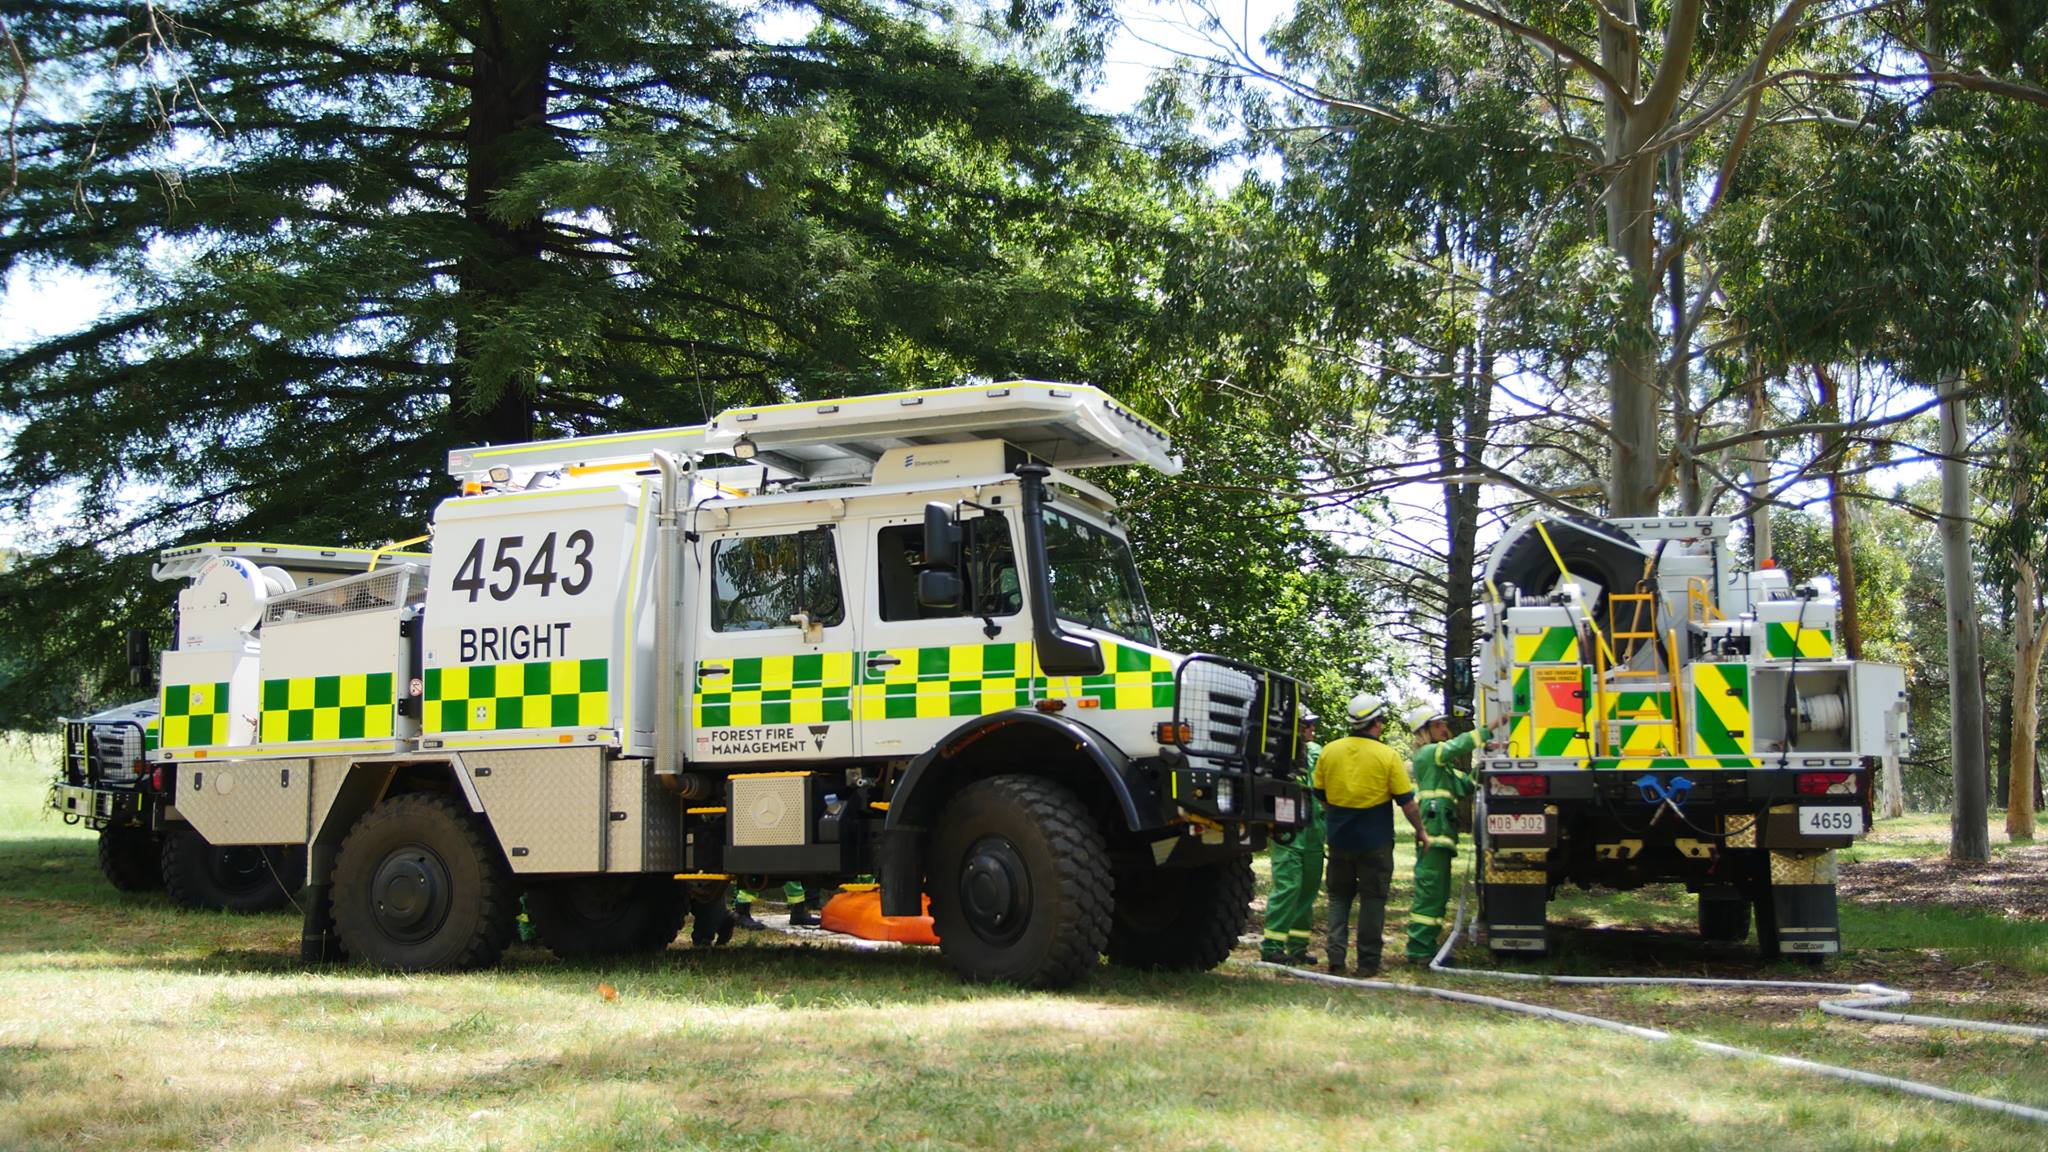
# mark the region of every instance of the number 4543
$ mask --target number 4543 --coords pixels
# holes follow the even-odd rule
[[[567,572],[557,574],[557,532],[548,532],[531,555],[523,558],[524,536],[505,536],[492,541],[480,537],[459,564],[450,588],[467,594],[468,601],[476,602],[481,592],[487,591],[495,601],[510,601],[523,586],[537,587],[543,599],[558,587],[563,594],[573,596],[587,590],[594,574],[590,560],[594,547],[594,536],[588,530],[571,531],[564,541]],[[487,581],[484,564],[488,548],[492,557]]]

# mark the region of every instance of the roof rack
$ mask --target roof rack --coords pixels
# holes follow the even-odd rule
[[[1045,463],[1064,469],[1140,464],[1172,476],[1183,468],[1165,432],[1094,386],[1023,380],[1000,382],[727,409],[704,425],[456,450],[448,454],[448,474],[461,481],[505,483],[551,470],[573,475],[651,467],[651,452],[662,450],[680,459],[721,453],[773,471],[776,479],[852,483],[868,480],[886,450],[981,440],[1002,440]]]
[[[152,577],[159,581],[182,580],[195,575],[206,562],[216,557],[235,556],[297,572],[344,574],[364,572],[381,563],[404,562],[428,565],[432,557],[426,553],[397,551],[390,547],[380,548],[327,547],[263,542],[203,542],[164,549],[152,569]]]

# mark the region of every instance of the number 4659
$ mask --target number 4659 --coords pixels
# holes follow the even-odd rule
[[[490,566],[491,580],[485,578],[486,539],[479,538],[458,566],[451,589],[466,593],[471,603],[486,589],[495,601],[511,600],[522,586],[537,586],[543,599],[557,586],[566,595],[578,595],[589,587],[594,573],[590,561],[595,539],[588,530],[576,530],[567,535],[566,542],[572,574],[558,575],[556,568],[557,533],[547,533],[534,553],[522,563],[519,552],[525,544],[522,535],[497,538]]]

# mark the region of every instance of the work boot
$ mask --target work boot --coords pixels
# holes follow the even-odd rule
[[[1312,954],[1307,952],[1289,953],[1278,961],[1288,966],[1302,968],[1312,968],[1316,963],[1316,957]]]
[[[1332,975],[1339,976],[1347,975],[1345,954],[1332,951],[1328,957],[1327,972]]]
[[[818,915],[810,910],[808,900],[797,902],[789,905],[789,922],[792,927],[808,927],[817,926],[820,922]]]
[[[749,902],[734,905],[734,921],[737,927],[748,930],[763,930],[766,926],[752,915],[751,909],[753,905]]]
[[[737,925],[737,918],[731,910],[726,910],[718,924],[715,935],[715,943],[721,945],[729,943],[733,936]]]

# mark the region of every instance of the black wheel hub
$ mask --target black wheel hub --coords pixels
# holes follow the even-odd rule
[[[247,893],[268,885],[271,881],[270,871],[261,848],[250,846],[230,846],[212,849],[208,870],[214,883],[224,891],[233,894]]]
[[[406,846],[390,852],[374,872],[369,892],[376,926],[389,938],[404,943],[415,943],[430,938],[445,922],[450,904],[451,881],[445,863],[424,846]]]
[[[1014,845],[1002,836],[986,836],[971,845],[963,861],[959,885],[962,910],[969,927],[984,941],[999,945],[1013,942],[1021,936],[1029,922],[1032,902],[1031,874]]]

